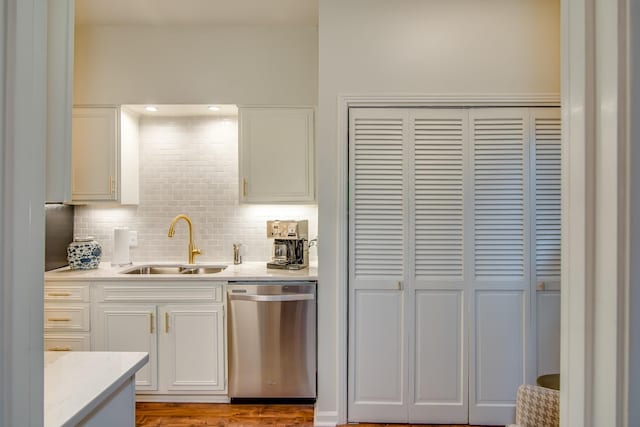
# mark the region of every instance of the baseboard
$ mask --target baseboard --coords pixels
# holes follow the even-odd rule
[[[316,406],[314,417],[314,426],[329,427],[335,427],[338,423],[338,413],[335,411],[318,411]]]

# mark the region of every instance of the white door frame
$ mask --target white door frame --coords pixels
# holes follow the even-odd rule
[[[628,134],[628,108],[630,83],[627,68],[631,52],[628,48],[628,28],[633,28],[634,20],[626,15],[630,3],[626,0],[562,0],[561,5],[563,132],[563,211],[561,319],[561,380],[560,413],[562,426],[628,426],[628,383],[629,366],[625,364],[629,331],[625,298],[629,290],[629,204],[631,191],[627,163],[630,148]]]
[[[46,54],[47,2],[43,0],[0,0],[0,74],[2,78],[0,112],[2,139],[0,147],[0,248],[0,380],[0,425],[38,427],[43,425],[43,309],[45,150],[46,127]]]

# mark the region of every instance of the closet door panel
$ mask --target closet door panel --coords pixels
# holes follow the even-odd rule
[[[413,389],[414,398],[410,413],[410,421],[414,423],[466,423],[468,418],[467,393],[465,329],[464,302],[463,291],[418,290],[416,294],[415,303],[416,321],[414,342],[415,348],[415,365],[413,377],[415,382]]]
[[[410,396],[409,420],[415,423],[467,423],[468,417],[467,323],[464,306],[466,301],[464,220],[465,206],[465,165],[468,155],[468,111],[463,109],[422,109],[410,111],[412,172],[409,191],[413,195],[410,205],[410,277],[407,281],[407,292],[411,292],[411,305],[407,307],[413,332],[409,342],[411,372],[409,376]]]
[[[476,347],[474,362],[475,377],[470,392],[475,396],[470,413],[470,423],[489,425],[505,424],[515,419],[515,398],[517,387],[526,382],[524,362],[525,346],[525,338],[523,334],[526,320],[526,299],[524,291],[492,291],[480,290],[475,293],[473,321],[474,326],[472,335],[475,339]]]
[[[406,369],[404,348],[404,311],[402,293],[397,291],[376,291],[360,290],[355,293],[354,309],[355,319],[351,340],[354,342],[353,359],[352,400],[348,415],[361,421],[394,421],[406,419],[405,394],[405,373]]]
[[[514,421],[517,386],[535,378],[533,327],[531,320],[530,261],[529,154],[529,109],[502,108],[497,109],[474,109],[470,111],[471,161],[470,170],[472,207],[468,220],[472,227],[471,272],[471,284],[474,294],[471,300],[470,363],[470,399],[469,420],[470,424],[508,424]]]
[[[542,282],[548,285],[559,284],[560,280],[561,244],[561,136],[560,113],[558,109],[532,109],[531,113],[532,131],[532,179],[534,235],[533,258],[535,264],[534,275],[536,283]]]
[[[421,110],[413,114],[413,160],[414,164],[413,179],[413,219],[412,223],[415,255],[414,270],[416,281],[438,284],[445,282],[461,283],[463,279],[464,261],[463,239],[464,223],[464,165],[466,146],[465,142],[467,130],[467,112],[463,110]]]
[[[532,237],[532,292],[536,292],[536,344],[537,364],[536,376],[560,372],[560,275],[561,253],[561,130],[560,111],[556,107],[547,109],[531,109],[531,151],[531,201],[533,214]]]
[[[527,248],[527,194],[526,167],[528,158],[526,148],[527,128],[526,109],[486,110],[480,109],[472,112],[473,163],[471,172],[473,176],[474,240],[474,279],[478,287],[485,283],[490,286],[501,283],[521,284],[527,276],[528,271]]]
[[[407,341],[404,281],[407,264],[406,247],[408,238],[406,221],[407,211],[407,111],[396,109],[350,109],[349,164],[350,168],[349,215],[349,257],[350,261],[349,284],[349,335],[348,416],[350,421],[372,421],[407,422]]]
[[[536,297],[537,308],[536,312],[537,318],[536,324],[537,330],[537,369],[536,376],[556,373],[560,373],[560,314],[561,298],[560,291],[544,291],[536,293]]]

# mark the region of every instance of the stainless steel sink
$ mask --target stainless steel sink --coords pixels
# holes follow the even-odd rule
[[[226,269],[226,266],[204,266],[190,267],[186,266],[181,268],[180,274],[213,274],[218,273]]]
[[[227,265],[143,265],[139,266],[135,266],[119,273],[124,274],[139,275],[160,274],[213,274],[218,273],[226,269]]]

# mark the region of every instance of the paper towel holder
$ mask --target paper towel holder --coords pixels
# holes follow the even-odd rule
[[[130,256],[130,232],[128,227],[116,227],[114,230],[113,251],[111,263],[112,266],[126,266],[132,264]]]

